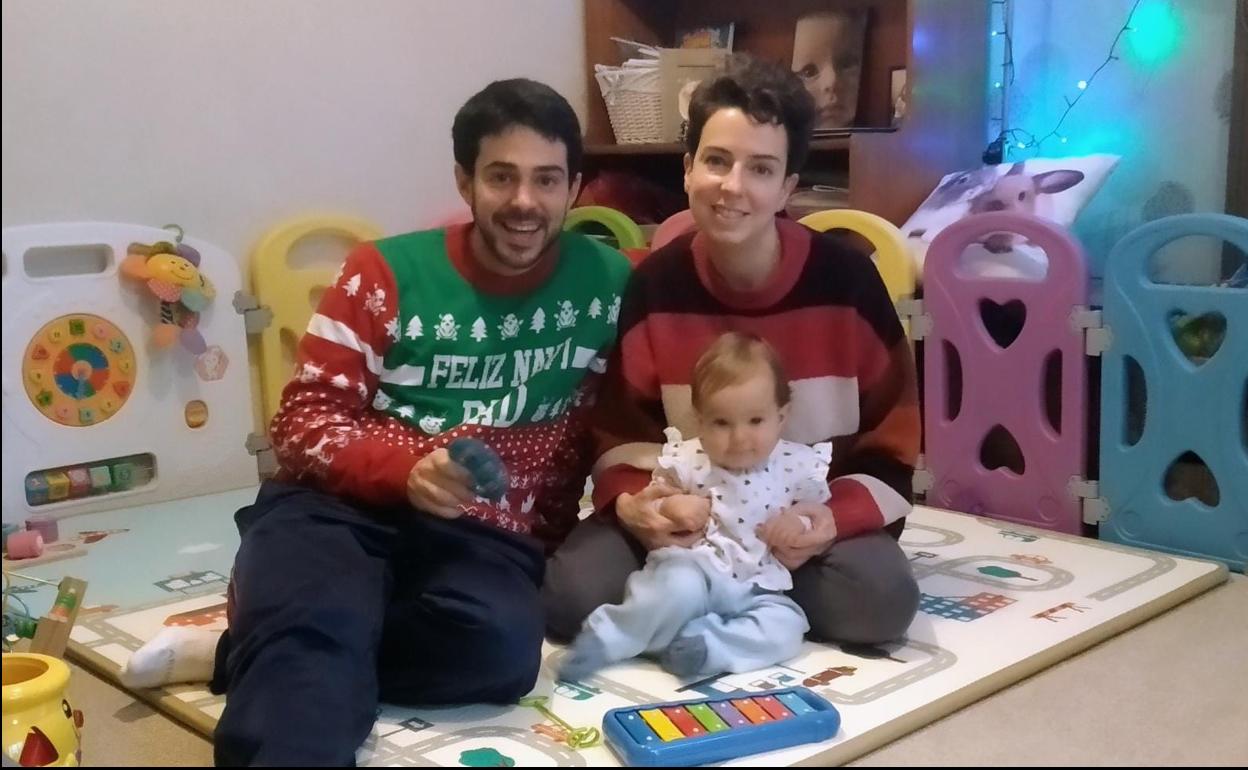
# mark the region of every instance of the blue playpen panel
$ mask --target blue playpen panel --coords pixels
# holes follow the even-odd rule
[[[1183,554],[1217,559],[1242,572],[1248,559],[1248,288],[1156,284],[1150,276],[1151,256],[1165,245],[1185,236],[1207,236],[1226,241],[1248,254],[1248,220],[1227,215],[1191,214],[1165,218],[1138,228],[1120,241],[1107,260],[1103,315],[1113,339],[1103,361],[1100,457],[1101,493],[1111,512],[1099,530],[1103,539]],[[1204,462],[1216,483],[1216,504],[1210,505],[1186,491],[1175,461],[1194,455]],[[1176,322],[1184,331],[1175,334]]]

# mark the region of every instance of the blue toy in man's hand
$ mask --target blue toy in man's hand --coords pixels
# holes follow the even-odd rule
[[[509,487],[509,477],[506,467],[494,450],[478,439],[465,437],[456,439],[449,444],[448,451],[451,459],[466,469],[472,476],[472,488],[475,493],[488,500],[496,502],[501,499]]]

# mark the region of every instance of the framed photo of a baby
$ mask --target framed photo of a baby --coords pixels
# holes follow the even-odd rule
[[[817,111],[815,129],[837,129],[852,126],[856,116],[863,61],[867,13],[865,9],[849,9],[841,11],[822,11],[799,17],[795,27],[792,67],[814,98]]]

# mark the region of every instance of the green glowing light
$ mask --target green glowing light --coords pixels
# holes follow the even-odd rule
[[[1146,63],[1157,63],[1170,57],[1177,49],[1181,33],[1180,19],[1171,4],[1163,0],[1151,0],[1141,5],[1131,18],[1130,29],[1126,36],[1131,50],[1138,59]]]

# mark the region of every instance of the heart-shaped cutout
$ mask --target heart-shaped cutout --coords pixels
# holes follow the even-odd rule
[[[120,397],[125,398],[129,393],[131,389],[131,383],[127,381],[114,381],[112,384],[114,390]]]
[[[1211,507],[1216,507],[1220,500],[1220,491],[1216,478],[1201,457],[1194,452],[1187,451],[1175,459],[1166,470],[1163,483],[1166,494],[1170,499],[1178,501],[1194,499]]]
[[[985,436],[980,448],[980,461],[987,470],[994,470],[1000,468],[1004,468],[1020,476],[1025,472],[1025,458],[1016,440],[1008,430],[998,424],[991,429]]]
[[[986,298],[979,301],[979,308],[981,321],[986,331],[1001,349],[1007,349],[1020,335],[1026,321],[1026,307],[1022,301],[1015,299],[1002,304]]]
[[[1227,325],[1225,317],[1219,312],[1210,312],[1196,316],[1175,309],[1168,316],[1168,324],[1173,339],[1179,351],[1191,362],[1197,366],[1202,366],[1216,355],[1225,338]]]

